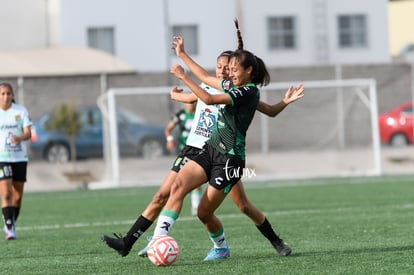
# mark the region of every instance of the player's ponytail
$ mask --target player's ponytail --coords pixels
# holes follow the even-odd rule
[[[251,78],[252,83],[261,86],[265,86],[269,84],[270,80],[270,76],[264,63],[263,60],[258,57],[252,53],[244,49],[244,45],[241,33],[239,27],[239,23],[237,17],[234,21],[236,29],[238,44],[237,50],[232,54],[232,57],[237,59],[242,67],[246,69],[250,66],[252,67]]]
[[[239,27],[238,19],[236,18],[234,21],[236,29],[237,36],[238,40],[238,45],[237,50],[243,50],[244,47],[243,42],[243,41]]]

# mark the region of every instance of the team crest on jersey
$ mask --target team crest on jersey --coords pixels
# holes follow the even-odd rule
[[[21,116],[18,114],[16,115],[15,116],[15,121],[20,121],[21,120]]]
[[[229,80],[224,81],[222,83],[222,87],[223,85],[224,90],[229,90],[233,85],[231,81]]]

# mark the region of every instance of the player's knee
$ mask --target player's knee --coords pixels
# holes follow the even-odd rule
[[[172,185],[170,191],[170,196],[175,198],[178,199],[183,199],[191,190],[192,189],[188,190],[186,187],[184,182],[178,178],[177,178]]]
[[[1,194],[1,200],[7,203],[7,204],[11,204],[12,202],[12,193],[10,192],[3,192],[5,193]]]
[[[207,223],[208,221],[207,215],[203,212],[199,210],[201,209],[198,209],[197,212],[197,216],[199,220],[203,223]]]
[[[245,198],[240,197],[236,200],[234,200],[234,202],[238,208],[240,212],[241,212],[247,215],[250,213],[251,213],[251,203]]]
[[[247,204],[239,204],[237,205],[239,210],[240,211],[246,215],[249,216],[250,212],[251,214],[251,209],[249,205]]]
[[[207,208],[200,204],[197,210],[197,216],[199,220],[203,223],[207,223],[211,218],[213,215],[213,213]]]

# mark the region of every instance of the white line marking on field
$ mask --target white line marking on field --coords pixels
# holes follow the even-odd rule
[[[122,221],[115,221],[83,223],[63,224],[44,225],[34,226],[24,226],[16,228],[20,231],[47,230],[60,229],[75,228],[94,227],[98,227],[114,225],[132,225],[136,220],[124,220]],[[348,207],[346,208],[318,209],[309,209],[307,210],[303,209],[282,211],[278,211],[263,213],[267,216],[296,215],[294,214],[310,214],[331,212],[339,212],[354,211],[361,208],[355,207]],[[414,209],[414,204],[403,204],[401,205],[394,205],[376,206],[375,209],[381,208],[402,209]],[[221,219],[237,218],[244,217],[244,215],[240,213],[236,214],[230,214],[216,215]],[[179,221],[192,221],[198,218],[191,216],[183,216],[179,218]]]

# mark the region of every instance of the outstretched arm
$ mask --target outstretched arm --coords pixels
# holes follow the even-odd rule
[[[211,75],[203,68],[198,64],[185,52],[184,47],[184,41],[183,37],[179,36],[175,36],[172,45],[172,49],[174,49],[178,57],[183,60],[183,61],[192,73],[202,82],[218,90],[222,90],[221,85],[221,80]]]
[[[178,101],[184,103],[192,103],[198,100],[197,96],[193,93],[183,93],[183,89],[179,89],[178,87],[173,87],[170,91],[170,96],[172,100]]]
[[[267,103],[261,101],[260,100],[258,105],[257,110],[271,117],[275,117],[277,115],[282,111],[291,103],[296,101],[304,96],[304,88],[302,84],[300,84],[295,88],[292,87],[294,86],[290,86],[286,92],[284,98],[279,102],[275,104],[271,105]]]
[[[185,73],[183,68],[179,65],[173,65],[170,70],[171,73],[179,79],[183,81],[193,93],[205,103],[208,105],[217,104],[225,104],[229,105],[233,103],[229,95],[224,93],[220,94],[212,95],[207,92],[204,90],[197,84]]]

